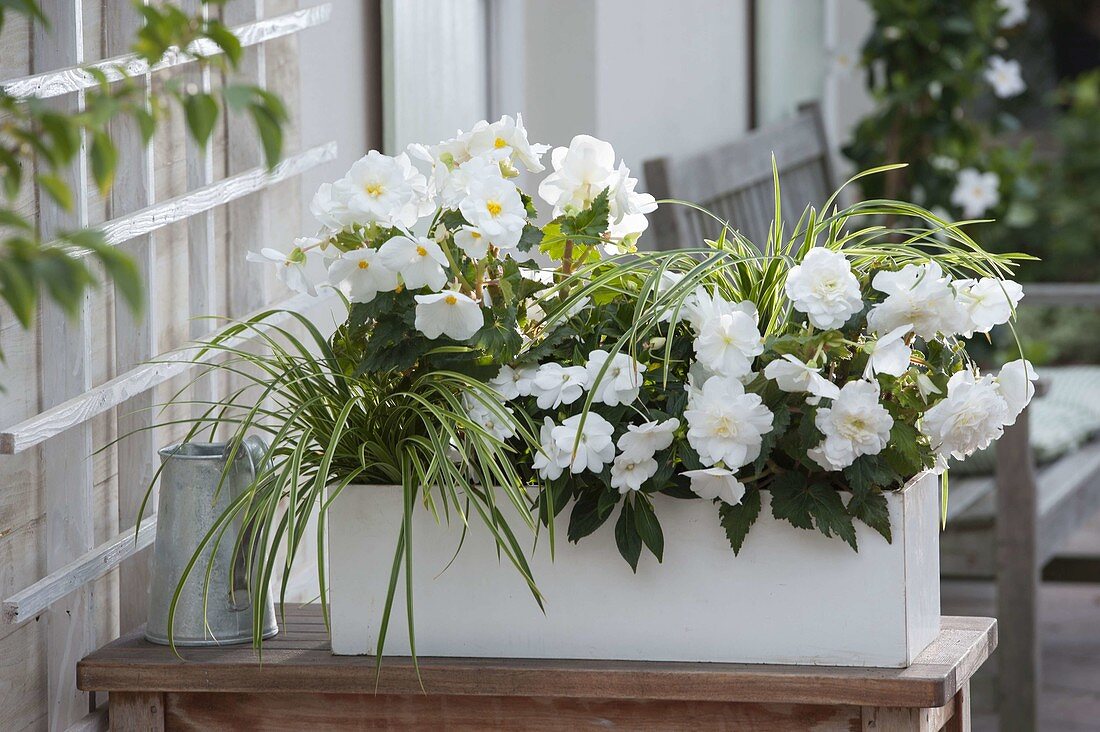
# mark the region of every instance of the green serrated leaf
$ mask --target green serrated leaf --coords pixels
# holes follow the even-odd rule
[[[739,504],[732,505],[721,502],[719,509],[720,523],[724,530],[733,550],[736,556],[742,547],[749,530],[759,516],[761,509],[761,497],[760,492],[756,487],[748,486],[744,496]]]
[[[815,527],[827,537],[836,534],[846,541],[853,549],[857,549],[854,525],[838,492],[830,484],[819,482],[810,483],[803,475],[787,472],[772,482],[772,510],[774,518],[787,520],[797,528],[810,529]]]
[[[618,549],[622,556],[636,573],[642,545],[642,540],[637,531],[636,524],[633,514],[634,512],[630,501],[624,501],[615,528],[615,536]]]
[[[663,558],[664,539],[662,529],[653,509],[652,505],[647,497],[641,494],[636,494],[634,500],[634,521],[637,532],[646,546],[652,552],[660,563]]]
[[[848,503],[847,510],[850,515],[866,524],[883,536],[888,543],[892,543],[892,536],[889,513],[889,508],[886,498],[880,490],[876,489],[854,492]]]

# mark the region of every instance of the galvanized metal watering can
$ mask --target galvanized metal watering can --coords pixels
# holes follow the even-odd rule
[[[232,466],[225,470],[232,447],[229,443],[181,443],[160,450],[162,461],[153,572],[145,637],[154,643],[169,644],[169,611],[179,580],[199,545],[218,519],[254,480],[268,450],[264,439],[250,435],[237,450]],[[179,646],[206,646],[249,642],[252,638],[252,609],[249,583],[251,574],[247,559],[248,535],[241,537],[242,521],[237,517],[216,548],[209,542],[191,571],[177,602],[170,641]],[[273,599],[269,594],[264,613],[264,638],[277,634]],[[203,589],[207,568],[213,562],[205,604]]]

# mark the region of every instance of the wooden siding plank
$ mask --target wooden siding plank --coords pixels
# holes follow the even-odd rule
[[[0,454],[18,454],[55,437],[75,427],[139,394],[151,389],[188,370],[198,363],[206,363],[219,354],[212,352],[198,359],[203,343],[199,343],[160,356],[153,360],[53,407],[0,433]],[[317,297],[304,294],[297,295],[282,303],[259,309],[254,315],[272,309],[308,313],[331,307],[336,301],[331,295]],[[269,318],[271,324],[287,324],[290,314]],[[251,336],[241,335],[227,341],[230,346],[246,342]],[[228,324],[216,332],[221,333],[233,325]]]
[[[134,523],[147,486],[155,473],[156,449],[153,422],[153,393],[146,391],[120,404],[117,416],[118,520],[120,529]],[[136,123],[121,120],[111,124],[110,133],[120,152],[118,169],[108,200],[110,217],[114,219],[155,204],[155,168],[152,146],[144,141]],[[116,369],[125,372],[149,360],[155,355],[153,308],[147,305],[143,312],[135,314],[121,298],[115,297],[116,336]],[[134,556],[120,567],[119,586],[119,628],[124,632],[144,623],[151,570],[149,552]],[[131,3],[113,2],[106,5],[104,22],[106,54],[115,54],[128,48],[142,22],[137,8]],[[156,292],[157,283],[153,266],[153,234],[146,234],[126,244],[147,294]],[[148,107],[151,78],[147,73],[139,82],[144,89]]]
[[[122,563],[153,543],[156,531],[156,514],[145,516],[140,526],[133,526],[87,552],[21,591],[4,600],[2,604],[2,614],[5,622],[13,625],[22,623],[35,617],[61,598],[103,576]]]
[[[70,64],[64,67],[5,82],[2,87],[9,95],[22,98],[30,97],[45,98],[60,96],[95,87],[99,83],[81,66]],[[117,81],[129,76],[139,76],[160,71],[192,62],[195,57],[208,57],[220,54],[220,48],[212,42],[202,39],[190,45],[186,51],[172,48],[161,62],[150,66],[131,53],[107,59],[89,66],[105,74],[110,81]],[[282,37],[327,22],[331,15],[331,2],[241,26],[233,29],[243,46],[255,46],[272,39]]]
[[[46,571],[54,571],[93,546],[93,477],[91,425],[85,423],[63,434],[39,452],[46,514]],[[88,695],[76,689],[75,664],[92,649],[94,639],[91,588],[81,587],[53,605],[47,620],[47,714],[49,730],[63,730],[88,713]],[[88,363],[91,350],[88,323],[89,292],[77,317],[69,318],[55,303],[43,302],[39,317],[40,408],[46,409],[90,389]],[[50,29],[35,23],[33,68],[40,71],[83,64],[82,0],[42,0],[39,7],[52,20]],[[60,172],[73,193],[74,211],[66,211],[40,192],[39,196],[39,229],[42,237],[47,240],[67,228],[85,227],[88,221],[86,141],[82,140],[77,160],[69,170]],[[56,103],[63,112],[83,109],[83,92]]]

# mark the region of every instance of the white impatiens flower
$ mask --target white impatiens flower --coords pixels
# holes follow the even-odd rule
[[[493,437],[502,441],[515,436],[514,422],[507,417],[513,414],[513,410],[502,405],[495,405],[491,407],[481,400],[468,394],[463,396],[467,415],[471,421],[477,424]]]
[[[430,339],[435,339],[443,335],[457,341],[466,341],[484,326],[484,316],[480,306],[476,301],[459,292],[448,291],[432,294],[415,296],[416,303],[414,327]]]
[[[738,480],[732,471],[722,468],[711,467],[704,469],[685,471],[681,475],[688,477],[690,481],[690,489],[701,498],[708,500],[719,499],[728,505],[735,505],[741,502],[745,493],[745,486]]]
[[[755,318],[741,311],[734,311],[703,322],[698,336],[693,345],[699,362],[712,372],[723,376],[740,377],[748,375],[751,371],[754,358],[764,352],[764,343]]]
[[[610,473],[610,486],[624,495],[632,491],[639,491],[643,483],[654,475],[658,469],[658,463],[651,457],[639,458],[625,454],[621,454],[614,459]]]
[[[312,296],[316,296],[316,290],[309,278],[306,271],[306,255],[299,243],[303,240],[296,240],[296,245],[288,255],[272,248],[262,248],[259,253],[248,252],[246,256],[247,262],[272,263],[276,265],[276,278],[294,292],[307,293]]]
[[[889,413],[879,402],[880,390],[877,383],[866,381],[855,381],[845,384],[829,408],[819,408],[814,423],[825,437],[823,442],[809,452],[810,457],[826,470],[837,471],[849,466],[862,455],[876,455],[886,447],[893,424],[893,420]]]
[[[956,281],[955,286],[960,304],[966,312],[969,322],[962,332],[967,337],[976,333],[987,333],[996,326],[1006,323],[1011,319],[1014,309],[1024,295],[1022,286],[1014,281],[988,277],[984,277],[978,280],[966,280]]]
[[[571,472],[575,474],[588,470],[598,474],[604,466],[615,458],[615,447],[612,439],[613,427],[606,419],[594,412],[590,412],[586,415],[576,415],[566,418],[561,425],[552,429],[552,437],[559,451],[566,455],[567,464]],[[582,416],[584,421],[583,428],[581,424]]]
[[[522,396],[529,396],[532,392],[533,380],[537,372],[537,367],[533,365],[527,365],[516,367],[504,365],[495,377],[488,382],[489,386],[500,395],[502,399],[509,400]]]
[[[382,262],[378,251],[369,247],[344,253],[330,264],[328,272],[330,283],[337,286],[347,285],[349,300],[354,303],[370,303],[379,292],[392,291],[398,286],[397,273],[387,268]]]
[[[622,243],[609,248],[612,254],[620,253],[624,249],[629,250],[638,236],[648,228],[648,220],[645,215],[654,211],[658,207],[652,195],[634,191],[639,179],[631,177],[625,162],[620,161],[619,166],[609,181],[610,194],[609,203],[610,214],[609,233],[612,241]]]
[[[454,232],[454,240],[456,245],[469,257],[475,260],[479,260],[485,257],[488,251],[489,241],[487,237],[479,230],[475,227],[463,226]]]
[[[323,183],[318,189],[310,204],[310,210],[313,215],[321,224],[334,230],[338,230],[352,223],[353,217],[345,202],[334,194],[334,185],[330,183]]]
[[[720,293],[712,293],[703,286],[698,286],[693,294],[685,299],[681,311],[697,335],[701,333],[706,324],[726,314],[742,313],[752,318],[754,323],[758,321],[758,314],[755,304],[750,301],[732,303],[724,299]]]
[[[614,148],[608,143],[587,135],[577,135],[572,140],[568,148],[562,147],[555,148],[551,154],[553,172],[542,181],[538,190],[540,197],[554,207],[555,213],[586,208],[596,196],[610,186],[616,173]]]
[[[1030,402],[1035,392],[1034,382],[1039,378],[1034,367],[1029,360],[1017,360],[1004,364],[995,379],[998,391],[1007,404],[1007,411],[1005,426],[1013,425],[1024,409]]]
[[[379,223],[386,226],[412,227],[421,215],[427,199],[427,181],[412,165],[407,154],[402,153],[394,157],[384,155],[373,150],[353,164],[344,178],[333,184],[332,196],[346,206],[353,221],[362,224]]]
[[[905,336],[912,330],[912,324],[906,323],[882,335],[878,339],[867,344],[867,349],[870,355],[864,376],[868,379],[879,373],[899,377],[909,368],[913,348],[906,342]]]
[[[617,353],[612,358],[607,351],[597,349],[590,352],[586,366],[588,385],[593,394],[593,400],[611,407],[632,403],[639,395],[643,380],[644,367],[627,353]]]
[[[617,445],[622,455],[635,460],[642,460],[652,457],[656,452],[666,449],[672,444],[675,432],[680,427],[680,421],[676,418],[672,418],[662,421],[650,421],[640,425],[629,425],[626,432],[620,436]]]
[[[988,210],[997,206],[1000,201],[1000,177],[994,172],[981,172],[974,168],[964,168],[958,172],[956,186],[951,195],[951,203],[961,208],[966,218],[977,218],[985,214]]]
[[[1000,28],[1011,28],[1021,24],[1027,19],[1029,13],[1028,0],[997,0],[997,5],[1004,12],[999,21]]]
[[[966,313],[958,302],[950,281],[936,261],[921,265],[908,264],[898,271],[879,271],[871,282],[873,288],[888,295],[886,299],[872,308],[867,315],[868,324],[875,333],[883,335],[908,323],[917,335],[925,339],[931,339],[938,333],[953,335],[963,331],[966,325]]]
[[[863,309],[859,284],[847,259],[842,253],[816,246],[808,252],[802,263],[791,268],[786,280],[785,291],[795,309],[806,314],[811,324],[816,328],[825,329],[839,328],[853,315]]]
[[[839,388],[820,374],[820,368],[808,365],[793,355],[787,354],[783,358],[774,360],[765,367],[764,374],[766,378],[774,380],[782,391],[793,393],[806,392],[817,398],[824,398],[835,399],[839,393]]]
[[[480,122],[470,131],[467,141],[467,150],[471,156],[486,156],[495,160],[507,159],[522,164],[528,172],[537,173],[545,169],[541,162],[541,158],[550,147],[547,145],[530,143],[523,124],[522,115],[517,114],[515,118],[505,115],[495,123]]]
[[[512,183],[503,179],[484,179],[469,185],[468,194],[459,204],[459,208],[464,218],[474,226],[496,246],[502,248],[513,248],[518,244],[526,221],[526,211],[516,186]]]
[[[994,94],[1000,98],[1008,98],[1016,96],[1026,91],[1026,84],[1023,79],[1019,62],[1015,60],[1006,60],[998,56],[993,56],[989,59],[987,67],[984,73],[984,77],[994,90]]]
[[[538,406],[542,409],[556,408],[563,404],[571,404],[581,397],[588,384],[588,373],[583,366],[563,366],[558,363],[551,362],[540,365],[531,383],[531,394],[536,397]]]
[[[763,403],[759,395],[745,392],[742,383],[733,377],[712,376],[703,385],[700,391],[692,396],[684,413],[688,426],[688,442],[695,449],[704,465],[709,467],[721,462],[726,468],[735,469],[755,460],[759,455],[763,436],[772,430],[774,415]]]
[[[534,456],[532,466],[544,480],[555,480],[560,477],[564,470],[569,465],[572,446],[567,449],[560,448],[553,435],[553,431],[557,426],[550,417],[545,417],[540,432],[540,450]]]
[[[407,289],[414,290],[425,286],[434,291],[440,290],[447,282],[447,276],[443,269],[448,265],[446,255],[436,242],[425,237],[396,236],[386,241],[379,249],[380,261],[384,266],[400,275]]]
[[[1009,407],[992,375],[977,376],[967,369],[954,374],[949,381],[947,396],[929,409],[921,420],[920,431],[926,436],[933,451],[941,458],[953,457],[962,459],[986,447],[1002,435],[1004,426],[1009,420]]]

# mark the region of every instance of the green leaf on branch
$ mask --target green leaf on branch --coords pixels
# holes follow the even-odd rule
[[[772,494],[772,510],[774,518],[787,520],[797,528],[810,529],[815,528],[828,537],[838,535],[848,543],[853,549],[857,549],[854,524],[837,490],[829,484],[821,482],[809,482],[804,475],[787,472],[775,479],[770,486]]]
[[[869,526],[883,536],[888,543],[892,543],[892,535],[890,523],[888,503],[881,490],[875,489],[853,491],[852,497],[849,501],[847,508],[848,514]]]
[[[89,150],[90,163],[94,179],[101,194],[105,194],[112,186],[117,163],[118,154],[115,146],[108,135],[102,131],[96,131],[92,136],[92,140]]]
[[[183,104],[187,125],[194,139],[201,147],[205,147],[211,137],[218,115],[219,108],[216,99],[208,93],[197,93],[183,97]]]
[[[608,491],[601,491],[589,490],[584,492],[574,505],[570,518],[568,528],[568,540],[574,543],[598,530],[607,520],[610,516],[615,503],[605,503],[602,498]],[[618,498],[617,491],[614,498]]]
[[[36,180],[54,201],[60,206],[67,211],[72,211],[73,207],[73,198],[72,193],[68,185],[59,177],[50,173],[44,173],[36,175]]]
[[[523,252],[529,252],[534,248],[540,246],[544,237],[544,232],[538,227],[528,223],[524,226],[517,248]]]
[[[610,213],[609,202],[609,189],[605,189],[593,199],[589,207],[572,216],[562,216],[560,222],[561,232],[564,237],[586,245],[592,245],[600,241],[603,233],[608,230]]]
[[[623,558],[628,562],[634,572],[636,573],[642,545],[642,539],[637,532],[636,523],[633,515],[634,511],[630,501],[624,501],[615,528],[615,536],[618,549]]]
[[[653,509],[652,504],[644,494],[636,494],[634,498],[634,521],[637,532],[646,546],[652,552],[660,563],[663,559],[664,538],[662,529]]]
[[[242,49],[240,41],[227,26],[215,19],[209,19],[206,24],[204,31],[206,36],[222,49],[229,61],[231,66],[236,68],[242,55]]]
[[[724,530],[733,550],[736,556],[742,547],[748,532],[759,516],[761,509],[761,497],[759,489],[749,486],[739,504],[733,505],[722,502],[719,508],[720,523]]]

